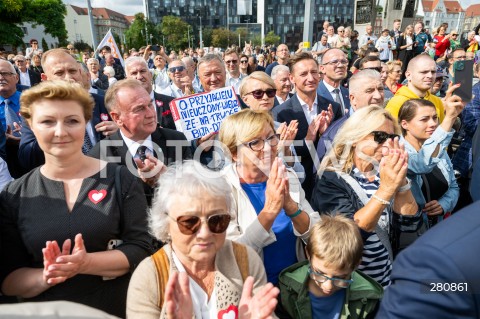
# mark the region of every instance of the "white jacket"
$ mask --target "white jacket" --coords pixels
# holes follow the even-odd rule
[[[263,248],[275,242],[276,236],[272,230],[267,231],[261,224],[258,219],[256,211],[250,201],[249,197],[242,188],[235,164],[224,167],[223,172],[226,179],[232,187],[234,203],[234,216],[227,230],[227,238],[251,247],[263,258]],[[320,214],[314,211],[306,199],[305,194],[297,177],[293,170],[287,169],[289,183],[290,197],[297,203],[301,209],[309,215],[310,221],[309,228],[305,233],[301,234],[293,227],[294,235],[297,236],[296,252],[298,261],[306,260],[301,240],[306,241],[310,235],[310,231],[315,224],[320,220]]]

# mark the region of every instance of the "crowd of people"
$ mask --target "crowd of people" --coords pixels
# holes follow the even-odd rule
[[[475,269],[479,261],[472,241],[480,238],[478,212],[480,176],[480,82],[479,26],[462,39],[444,23],[430,33],[421,22],[401,28],[401,20],[395,20],[393,27],[376,36],[368,25],[365,34],[326,22],[311,50],[300,43],[294,53],[285,45],[258,47],[246,42],[244,47],[186,49],[177,53],[149,45],[123,53],[123,64],[107,45],[94,53],[77,51],[72,45],[43,52],[34,38],[24,53],[0,54],[0,132],[0,202],[0,304],[0,313],[18,314],[41,308],[48,313],[62,313],[66,306],[92,317],[149,318],[449,318],[460,311],[463,319],[479,317],[480,273]],[[190,141],[175,125],[171,101],[208,92],[232,86],[241,110],[223,119],[219,130]],[[457,72],[472,59],[472,90],[462,100]]]

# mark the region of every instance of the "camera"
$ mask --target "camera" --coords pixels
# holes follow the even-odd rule
[[[152,45],[151,48],[152,51],[160,51],[160,46],[156,45]]]

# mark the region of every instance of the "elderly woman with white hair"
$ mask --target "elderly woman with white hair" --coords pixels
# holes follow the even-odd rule
[[[115,77],[115,71],[113,67],[111,66],[105,66],[103,70],[103,74],[107,76],[108,78],[108,80],[109,86],[113,85],[117,80]]]
[[[175,167],[170,167],[160,178],[153,205],[149,213],[149,225],[151,233],[158,239],[167,243],[163,248],[141,262],[131,278],[127,299],[127,317],[156,318],[222,318],[230,313],[236,313],[238,318],[250,318],[253,313],[258,318],[269,318],[275,309],[278,290],[271,284],[267,284],[263,264],[258,255],[250,248],[226,239],[226,231],[233,217],[234,203],[231,188],[224,178],[194,161],[188,161]],[[255,294],[252,298],[252,289]]]

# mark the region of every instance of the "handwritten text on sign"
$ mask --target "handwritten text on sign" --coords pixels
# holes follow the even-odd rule
[[[173,100],[170,104],[173,118],[178,131],[183,132],[188,140],[198,139],[210,133],[218,131],[221,123],[226,117],[239,111],[240,105],[234,90],[231,86],[206,93],[197,94]]]

